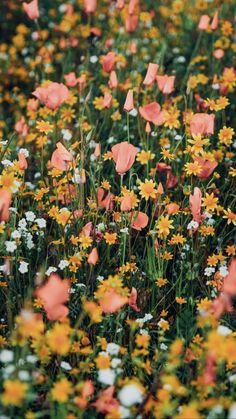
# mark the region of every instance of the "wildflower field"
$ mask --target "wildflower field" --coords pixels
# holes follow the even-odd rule
[[[236,0],[0,0],[0,359],[0,419],[66,419],[121,418],[142,419],[236,419],[236,108],[235,104]]]

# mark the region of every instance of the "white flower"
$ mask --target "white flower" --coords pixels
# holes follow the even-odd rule
[[[98,61],[98,57],[94,55],[90,57],[90,62],[92,63],[96,63]]]
[[[22,230],[26,230],[27,223],[25,218],[21,218],[23,219],[19,220],[18,225],[19,229]]]
[[[233,383],[235,383],[236,381],[236,374],[231,374],[233,375],[229,376],[229,381]]]
[[[11,364],[12,365],[8,365],[3,371],[3,376],[4,378],[8,378],[13,372],[15,370],[15,366]]]
[[[18,376],[20,380],[25,381],[29,381],[30,377],[30,375],[28,371],[19,371]]]
[[[109,369],[103,369],[99,370],[98,375],[98,381],[102,383],[102,384],[109,385],[113,385],[115,381],[116,376],[115,372],[111,369],[107,368]]]
[[[227,266],[222,266],[219,268],[219,272],[221,276],[226,277],[228,274],[229,273],[227,269]]]
[[[168,346],[163,343],[160,344],[160,349],[166,351],[168,348]]]
[[[32,222],[34,221],[36,217],[35,214],[31,211],[27,211],[25,214],[25,216],[27,221]]]
[[[227,419],[235,419],[236,417],[236,403],[234,403],[230,408],[229,410]]]
[[[132,109],[129,113],[129,115],[133,116],[131,117],[136,117],[138,113],[137,109],[136,108]]]
[[[125,385],[120,391],[119,390],[118,397],[122,405],[129,407],[135,404],[140,403],[143,401],[143,393],[141,389],[134,383],[135,384],[129,384]]]
[[[205,267],[204,274],[205,276],[209,277],[215,272],[215,268],[213,267],[207,267],[206,269]]]
[[[38,359],[37,358],[35,355],[28,355],[26,358],[27,362],[32,363],[36,363]]]
[[[13,164],[10,160],[6,159],[4,160],[1,161],[1,162],[4,166],[8,167],[13,166]]]
[[[113,368],[117,368],[118,365],[120,365],[121,361],[119,358],[113,358],[111,362],[112,369]]]
[[[39,228],[45,228],[46,226],[46,220],[42,218],[38,218],[34,221],[38,224]]]
[[[13,253],[17,248],[16,242],[14,241],[6,241],[5,244],[7,253],[8,252]]]
[[[5,349],[0,352],[0,360],[2,363],[6,363],[11,362],[13,361],[14,357],[13,351],[12,351]]]
[[[28,150],[24,148],[20,148],[19,153],[25,154],[24,155],[26,158],[29,157],[29,151]]]
[[[122,229],[120,229],[120,232],[128,235],[129,233],[129,231],[127,227],[126,227]]]
[[[226,326],[222,325],[220,325],[219,327],[218,325],[217,332],[217,333],[223,336],[226,336],[232,333],[232,330]]]
[[[106,350],[107,353],[111,355],[117,355],[119,352],[120,346],[114,343],[108,343]]]
[[[62,369],[67,370],[65,371],[70,371],[72,368],[70,364],[68,362],[62,361],[60,365]]]
[[[121,419],[131,418],[130,417],[130,413],[129,409],[128,409],[123,406],[119,406],[118,410],[120,415],[121,415]]]
[[[104,280],[104,276],[99,275],[97,278],[98,281],[101,282]]]
[[[66,260],[61,260],[58,266],[58,268],[62,270],[66,268],[69,264],[70,263]]]
[[[21,238],[21,234],[18,230],[14,230],[11,234],[11,238],[13,239],[17,239]]]
[[[57,271],[57,268],[55,267],[49,267],[45,273],[47,276],[50,276],[50,274]]]
[[[193,229],[197,229],[199,227],[199,223],[193,220],[187,225],[187,229],[189,230]]]
[[[96,227],[97,231],[101,232],[105,230],[105,224],[103,223],[99,223]]]
[[[19,269],[19,272],[23,274],[28,272],[28,265],[30,264],[24,261],[20,261],[20,265],[18,271]]]
[[[62,131],[63,139],[66,141],[70,141],[72,137],[72,136],[71,132],[67,129],[63,129]]]

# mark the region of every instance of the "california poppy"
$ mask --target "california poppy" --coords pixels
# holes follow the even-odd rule
[[[137,152],[137,148],[130,144],[126,141],[124,142],[119,143],[112,147],[112,157],[116,164],[116,171],[121,175],[125,174],[132,166],[134,163]]]
[[[33,0],[29,3],[24,2],[23,4],[23,8],[26,13],[31,20],[35,20],[39,18],[39,11],[38,4],[38,0]]]
[[[10,190],[9,189],[1,188],[0,191],[0,222],[5,221],[3,222],[7,222],[9,219],[9,208],[11,204],[12,198],[12,194]]]
[[[72,154],[65,148],[61,142],[58,142],[56,145],[57,149],[53,152],[51,159],[51,160],[49,163],[49,167],[52,168],[56,168],[60,170],[68,170],[69,166],[69,163],[72,162],[73,158]]]
[[[138,108],[141,115],[146,121],[151,122],[158,126],[163,124],[165,120],[164,113],[165,112],[161,111],[161,107],[158,102],[153,102],[151,103]]]
[[[36,290],[36,296],[44,301],[44,308],[47,314],[47,318],[50,320],[59,320],[67,316],[68,312],[69,312],[68,308],[64,305],[69,299],[69,290],[70,284],[69,280],[63,280],[56,274],[54,273],[49,276],[47,283]]]

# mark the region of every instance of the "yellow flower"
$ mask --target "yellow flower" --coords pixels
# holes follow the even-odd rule
[[[185,171],[187,175],[195,175],[195,176],[199,175],[202,171],[202,166],[196,161],[192,162],[190,162],[185,164]]]
[[[230,167],[229,170],[229,175],[233,176],[231,177],[236,177],[236,168]]]
[[[36,129],[40,132],[45,133],[43,134],[48,134],[48,133],[53,131],[53,125],[46,121],[41,120],[36,123]]]
[[[226,145],[230,145],[232,142],[232,138],[235,133],[233,128],[224,126],[219,132],[218,136],[220,143],[222,143]]]
[[[23,383],[16,379],[17,380],[6,380],[3,385],[4,387],[4,391],[2,394],[2,403],[5,405],[21,406],[21,405],[25,398],[28,385],[25,383]]]
[[[102,354],[98,355],[95,362],[96,362],[96,367],[99,369],[106,369],[110,367],[110,364],[111,360],[109,355],[105,354]]]
[[[209,139],[207,138],[203,139],[201,135],[202,134],[196,134],[198,135],[193,135],[193,139],[189,139],[188,142],[188,143],[192,144],[191,149],[191,151],[197,154],[201,153],[203,149],[204,145],[208,145],[209,143]]]
[[[143,150],[142,151],[138,153],[137,157],[137,161],[141,163],[142,165],[149,164],[147,163],[155,157],[155,153],[154,155],[151,151],[147,151]]]
[[[181,305],[186,303],[187,302],[186,298],[180,297],[176,297],[176,299],[175,299],[177,303]]]
[[[79,238],[80,247],[83,249],[86,249],[91,246],[92,242],[92,238],[89,236],[82,234]]]
[[[65,403],[67,402],[69,397],[72,392],[72,385],[66,378],[62,378],[61,380],[55,383],[51,391],[52,400],[56,401],[60,403]]]
[[[236,249],[234,245],[228,245],[226,248],[226,252],[228,256],[234,256],[236,253]]]
[[[175,234],[177,235],[173,235],[171,239],[170,239],[168,243],[171,245],[176,245],[181,244],[181,245],[185,243],[186,241],[186,237],[185,239],[182,235],[178,234]]]
[[[209,194],[207,192],[205,198],[201,199],[203,200],[203,204],[206,208],[206,211],[210,212],[215,210],[217,208],[218,202],[218,198],[214,196],[214,194],[213,193]]]
[[[152,181],[154,180],[149,180],[145,179],[145,182],[141,182],[139,186],[140,192],[141,197],[146,199],[147,200],[150,198],[155,198],[157,193],[157,191],[155,188],[156,184]]]
[[[53,352],[59,355],[65,355],[69,352],[70,346],[71,345],[69,333],[70,333],[70,329],[68,325],[56,323],[53,328],[48,331],[47,336],[47,342],[52,352]]]
[[[159,322],[158,321],[158,326],[163,330],[165,330],[163,331],[169,330],[169,322],[162,318],[161,318]]]
[[[190,405],[185,405],[181,406],[181,412],[174,418],[179,419],[188,419],[192,418],[196,419],[200,419],[202,418],[198,412],[196,406],[193,404],[188,404]]]
[[[105,240],[108,245],[111,245],[116,243],[117,237],[117,233],[110,233],[106,232],[104,235]]]
[[[83,307],[85,311],[89,316],[92,322],[97,323],[101,322],[102,318],[102,311],[99,305],[92,301],[85,301],[83,305]]]
[[[164,286],[168,283],[168,280],[165,278],[157,278],[156,283],[156,285],[160,288]]]
[[[171,220],[170,221],[169,216],[162,216],[158,221],[157,225],[158,237],[165,238],[170,233],[170,229],[174,229],[173,222],[173,220]]]
[[[180,121],[178,120],[180,113],[180,111],[176,109],[171,109],[171,110],[167,112],[166,110],[165,115],[165,121],[164,126],[169,128],[170,129],[174,129],[172,128],[178,129],[180,126]]]
[[[207,260],[207,264],[210,266],[216,266],[218,262],[218,260],[217,255],[213,254],[214,255],[208,256]]]
[[[222,217],[226,219],[227,219],[227,224],[233,223],[231,224],[236,225],[236,214],[234,213],[228,208],[227,210],[224,210],[224,214],[226,214]]]

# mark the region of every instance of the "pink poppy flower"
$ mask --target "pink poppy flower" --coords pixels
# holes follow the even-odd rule
[[[109,52],[108,54],[102,57],[102,68],[105,72],[109,73],[113,70],[116,60],[116,54],[113,52]]]
[[[24,117],[21,117],[19,121],[15,124],[15,130],[17,133],[23,135],[21,136],[26,136],[28,132],[28,126],[26,122]]]
[[[67,87],[62,83],[51,82],[47,87],[38,87],[32,94],[35,96],[44,104],[50,109],[54,110],[56,109],[69,98],[69,91]]]
[[[140,308],[137,305],[137,296],[138,296],[136,288],[132,287],[131,293],[129,299],[128,303],[129,305],[134,311],[139,312],[140,312]]]
[[[196,157],[195,160],[200,164],[202,168],[201,172],[196,176],[203,180],[207,179],[213,172],[215,168],[216,168],[218,164],[216,161],[212,162],[208,160],[206,160],[202,157]]]
[[[103,298],[99,300],[99,304],[103,312],[108,314],[117,312],[118,311],[128,302],[128,298],[120,295],[113,289],[110,290],[104,293]]]
[[[104,197],[105,192],[103,188],[98,188],[97,193],[98,205],[101,209],[102,208],[106,209],[106,211],[112,211],[114,204],[114,200],[115,196],[111,193],[109,192],[105,198]]]
[[[191,212],[192,212],[193,220],[200,224],[202,222],[203,218],[203,217],[201,214],[201,201],[202,195],[201,191],[197,186],[196,188],[195,186],[193,195],[190,195],[189,200]]]
[[[216,11],[212,20],[211,27],[212,30],[216,30],[218,28],[219,20],[219,11]]]
[[[232,297],[236,296],[236,258],[233,258],[230,263],[228,267],[228,273],[223,282],[223,292],[227,294]]]
[[[161,109],[160,105],[156,102],[152,102],[152,103],[142,106],[144,107],[139,107],[139,111],[141,115],[146,121],[151,122],[158,126],[163,124],[165,120],[164,113]]]
[[[132,201],[131,197],[127,195],[127,196],[122,197],[121,200],[121,204],[120,208],[122,212],[130,211],[132,208]]]
[[[117,9],[123,10],[122,9],[124,8],[125,4],[125,0],[117,0],[116,5]]]
[[[12,198],[12,194],[10,190],[4,188],[0,188],[0,222],[7,222],[9,219],[10,215],[9,210],[10,205],[11,207]]]
[[[99,398],[94,402],[92,404],[96,409],[99,412],[104,414],[112,412],[117,411],[119,404],[118,400],[113,397],[115,389],[115,387],[114,386],[110,386],[104,390],[100,393]]]
[[[135,214],[134,218],[134,222],[133,222],[131,227],[136,230],[140,231],[147,226],[149,220],[148,216],[144,213],[142,212],[138,212],[137,217]]]
[[[37,20],[39,17],[39,13],[38,0],[33,0],[29,3],[23,2],[23,8],[29,18],[29,19],[33,20]]]
[[[133,96],[133,90],[131,89],[129,89],[127,94],[125,103],[123,109],[124,111],[129,112],[133,110],[134,109]]]
[[[108,109],[111,108],[112,104],[112,96],[109,92],[105,92],[103,102],[103,107]]]
[[[90,265],[96,265],[97,261],[98,263],[99,257],[98,252],[96,248],[93,248],[89,255],[87,260]]]
[[[190,131],[192,135],[203,134],[213,134],[214,132],[214,126],[215,114],[197,113],[193,115],[190,121]]]
[[[198,27],[198,29],[203,31],[207,30],[208,27],[210,22],[210,17],[207,15],[202,15],[199,22]]]
[[[47,283],[36,290],[36,297],[42,299],[44,303],[44,308],[47,314],[47,318],[50,320],[60,320],[67,316],[69,312],[68,308],[64,305],[69,299],[69,290],[70,284],[69,280],[62,280],[58,275],[53,273],[49,277]]]
[[[57,149],[53,152],[51,159],[51,160],[49,163],[49,167],[52,168],[56,168],[60,170],[68,170],[69,166],[69,163],[73,161],[73,157],[71,153],[65,148],[61,142],[58,142],[56,145]]]
[[[135,31],[138,25],[138,16],[134,15],[130,15],[126,18],[125,23],[125,28],[128,33],[131,33]]]
[[[97,0],[84,0],[84,9],[87,14],[94,13],[95,13],[97,6]]]
[[[175,76],[172,76],[165,75],[161,76],[156,76],[156,78],[159,90],[164,94],[166,95],[172,93],[174,89]]]
[[[145,86],[149,86],[153,84],[156,78],[157,73],[159,66],[158,64],[150,63],[149,63],[147,72],[144,80],[143,83]]]
[[[119,143],[112,147],[112,157],[114,161],[116,164],[116,171],[121,175],[125,174],[132,166],[134,163],[137,152],[137,148],[130,144],[126,141],[124,142]]]
[[[28,165],[24,152],[20,151],[18,154],[19,166],[20,170],[26,170],[28,167]]]
[[[78,84],[78,80],[76,76],[75,72],[71,72],[65,75],[64,76],[65,81],[67,86],[70,87],[74,87]]]
[[[138,4],[138,0],[130,0],[129,3],[128,8],[128,12],[131,16],[132,15],[135,13],[135,9]]]
[[[115,71],[113,71],[115,70],[111,71],[108,84],[110,85],[108,86],[112,89],[116,89],[118,85],[118,81],[117,76]]]

